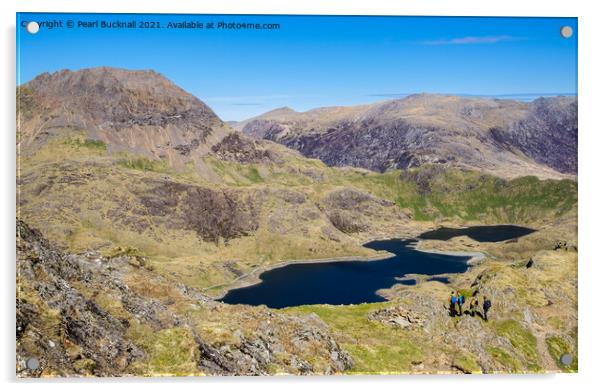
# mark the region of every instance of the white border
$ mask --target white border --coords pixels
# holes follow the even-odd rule
[[[602,276],[602,255],[597,247],[597,224],[602,222],[600,211],[602,189],[599,184],[602,146],[599,130],[602,112],[600,73],[602,69],[599,40],[602,36],[602,20],[596,10],[597,2],[580,0],[549,0],[545,1],[509,0],[490,2],[483,0],[325,0],[319,1],[303,0],[240,0],[230,1],[156,0],[90,0],[77,2],[72,0],[4,0],[0,2],[2,25],[2,75],[1,116],[3,125],[1,133],[2,198],[1,241],[3,273],[2,296],[3,314],[1,324],[2,332],[1,359],[2,379],[12,388],[26,389],[43,387],[50,390],[76,387],[90,389],[125,388],[141,382],[148,389],[164,390],[168,383],[176,382],[178,387],[225,389],[239,390],[248,388],[300,390],[317,387],[342,388],[346,390],[361,390],[371,386],[387,389],[427,389],[446,390],[470,387],[489,390],[504,390],[528,387],[564,390],[599,388],[602,383],[598,376],[602,335],[602,290],[598,281]],[[44,12],[129,12],[162,13],[307,14],[503,16],[579,16],[579,217],[579,294],[580,300],[579,323],[579,360],[580,372],[576,375],[532,376],[402,376],[314,378],[208,379],[77,380],[73,381],[15,382],[14,375],[14,289],[15,138],[14,134],[15,114],[15,11]]]

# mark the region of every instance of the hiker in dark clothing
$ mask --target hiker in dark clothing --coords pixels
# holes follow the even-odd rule
[[[488,312],[492,305],[490,300],[485,296],[484,295],[483,310],[483,317],[486,322],[488,319]]]
[[[464,303],[464,298],[463,294],[459,291],[457,293],[457,301],[459,312],[458,310],[458,314],[460,317],[463,313],[462,307]]]
[[[448,299],[449,309],[449,313],[450,317],[454,317],[456,314],[456,304],[457,298],[454,291],[452,291]]]

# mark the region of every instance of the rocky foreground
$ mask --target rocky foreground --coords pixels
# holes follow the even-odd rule
[[[352,360],[331,336],[328,327],[315,315],[296,316],[279,313],[262,308],[223,305],[184,285],[173,284],[144,267],[144,259],[125,255],[107,258],[92,252],[81,254],[64,254],[57,250],[36,232],[19,220],[17,226],[18,251],[17,334],[17,374],[21,377],[56,376],[195,375],[255,375],[280,373],[301,374],[329,374],[341,372],[352,366]],[[33,357],[40,361],[40,368],[32,371],[24,367],[25,360]]]
[[[17,326],[17,372],[20,377],[65,376],[333,374],[342,373],[505,373],[575,371],[577,367],[576,246],[569,221],[559,221],[532,235],[502,243],[478,243],[464,237],[447,242],[423,241],[420,248],[451,250],[469,249],[488,252],[489,256],[463,274],[449,275],[450,285],[415,276],[419,282],[415,287],[397,285],[382,292],[390,302],[343,306],[317,305],[275,310],[259,307],[222,304],[194,289],[156,274],[143,257],[124,252],[107,257],[95,252],[66,254],[56,249],[36,231],[17,220],[18,259]],[[449,317],[445,301],[451,289],[461,289],[467,297],[488,295],[494,302],[488,323],[479,316]],[[40,361],[40,369],[28,370],[24,363],[32,356]],[[567,352],[575,358],[569,366],[562,365],[558,359]],[[564,242],[555,238],[570,238]]]

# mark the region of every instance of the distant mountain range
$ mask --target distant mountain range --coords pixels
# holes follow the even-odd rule
[[[399,99],[358,106],[317,108],[306,112],[298,112],[286,107],[271,111],[257,117],[233,124],[234,127],[255,138],[272,140],[297,150],[307,157],[317,158],[332,166],[355,166],[381,172],[396,168],[402,169],[436,163],[481,170],[505,177],[532,175],[543,177],[558,177],[577,173],[577,97],[538,98],[532,102],[426,94],[416,94]]]
[[[224,123],[207,105],[154,71],[132,71],[102,67],[73,72],[65,71],[41,75],[20,87],[20,136],[24,146],[35,148],[67,128],[85,129],[88,137],[106,142],[110,152],[129,151],[168,161],[173,167],[180,167],[207,154],[234,128],[253,138],[273,141],[300,152],[306,157],[317,158],[331,166],[352,166],[381,172],[433,164],[441,164],[485,171],[503,177],[530,175],[555,178],[575,175],[577,171],[577,97],[539,98],[531,102],[428,94],[421,94],[359,106],[318,108],[305,112],[297,112],[289,108],[281,108],[244,121]]]

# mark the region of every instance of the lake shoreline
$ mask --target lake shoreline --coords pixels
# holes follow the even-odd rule
[[[464,256],[471,257],[466,261],[469,266],[473,266],[479,263],[487,257],[484,253],[476,251],[455,251],[447,250],[427,249],[423,249],[416,247],[415,250],[420,252],[436,254],[454,256]]]
[[[315,259],[300,259],[283,261],[275,264],[260,266],[238,277],[232,283],[213,286],[204,289],[205,295],[207,290],[217,288],[222,286],[229,287],[217,295],[210,295],[211,298],[218,301],[222,299],[232,290],[248,287],[262,283],[260,276],[265,272],[284,267],[293,264],[310,264],[323,263],[346,262],[353,261],[366,262],[377,261],[387,259],[395,256],[395,254],[383,251],[386,254],[370,256],[353,256],[335,257]],[[371,242],[383,240],[415,240],[416,244],[411,248],[420,252],[462,257],[468,256],[470,257],[466,262],[469,268],[485,259],[485,254],[480,252],[454,251],[447,251],[432,249],[421,249],[417,247],[423,240],[415,238],[393,238],[379,237],[361,243],[361,246]]]
[[[232,283],[219,285],[206,288],[203,291],[205,292],[210,289],[217,288],[221,286],[228,286],[228,289],[217,295],[210,297],[215,300],[220,300],[232,290],[248,287],[261,283],[262,281],[259,277],[262,273],[294,264],[310,264],[325,263],[344,262],[355,261],[366,262],[382,260],[396,256],[392,253],[386,253],[386,254],[370,256],[354,256],[334,257],[314,259],[299,259],[283,261],[270,265],[260,266],[236,278]]]

